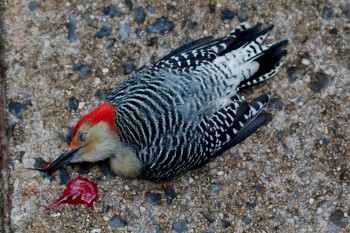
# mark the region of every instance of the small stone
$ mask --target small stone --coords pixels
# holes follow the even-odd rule
[[[99,233],[103,230],[99,228],[94,228],[96,229],[93,229],[89,232],[92,233]]]
[[[330,142],[327,138],[323,138],[322,140],[322,144],[325,148]]]
[[[65,138],[66,143],[69,144],[71,143],[73,137],[74,129],[75,128],[69,127],[68,127],[66,131]]]
[[[149,232],[147,233],[161,233],[161,229],[159,225],[157,224],[156,226],[152,226],[149,228]]]
[[[85,105],[85,102],[79,102],[78,109],[83,109]]]
[[[315,200],[316,199],[310,198],[309,200],[309,204],[312,205],[314,204]]]
[[[212,184],[210,187],[210,191],[214,193],[214,194],[218,194],[221,189],[221,185],[217,184]]]
[[[215,218],[211,216],[208,212],[209,211],[200,211],[199,213],[203,215],[203,217],[205,217],[209,223],[214,223],[215,222]]]
[[[24,93],[23,96],[24,98],[28,99],[32,97],[33,96],[29,93]],[[30,102],[29,104],[31,104]]]
[[[338,32],[337,28],[333,28],[329,30],[329,33],[333,35],[337,35],[338,33]]]
[[[129,10],[132,10],[133,8],[133,4],[131,0],[125,0],[124,2],[126,6]]]
[[[252,221],[252,219],[250,217],[246,216],[244,216],[242,220],[245,224],[249,225]]]
[[[305,58],[304,57],[301,61],[302,64],[305,65],[310,65],[311,64],[310,60],[309,60]]]
[[[246,178],[248,174],[247,170],[243,169],[245,170],[240,170],[238,173],[239,178],[241,179],[245,179]]]
[[[318,73],[313,77],[311,79],[311,84],[310,89],[315,93],[317,93],[326,88],[330,85],[331,77],[328,75],[322,73]]]
[[[117,215],[114,216],[109,220],[108,225],[113,228],[120,228],[125,227],[127,223],[121,216]]]
[[[144,8],[140,6],[141,7],[137,7],[134,9],[135,17],[135,21],[139,24],[143,24],[145,19],[145,12]]]
[[[322,17],[327,20],[328,20],[332,19],[334,14],[333,9],[327,6],[326,5],[323,9],[322,13]]]
[[[296,131],[299,127],[298,123],[292,123],[290,127],[290,128],[293,132],[297,132]]]
[[[94,79],[94,84],[97,85],[101,84],[101,79],[97,77]]]
[[[346,7],[345,14],[348,19],[350,19],[350,3],[349,3],[345,5],[347,6]]]
[[[290,83],[292,83],[296,81],[299,75],[299,71],[297,67],[291,67],[287,69],[287,73],[289,80]]]
[[[286,223],[286,219],[281,213],[277,213],[276,218],[280,224],[282,224]]]
[[[20,119],[22,118],[23,113],[27,110],[28,106],[32,106],[31,102],[29,100],[27,103],[23,104],[19,102],[11,100],[8,106],[10,113],[14,115],[16,117]]]
[[[223,171],[219,171],[217,174],[219,176],[221,176],[225,173]]]
[[[156,9],[154,7],[150,6],[147,8],[148,13],[153,14],[157,13],[156,12]]]
[[[84,11],[85,9],[83,5],[78,5],[77,7],[78,11]]]
[[[50,41],[46,39],[44,41],[44,47],[46,48],[50,47]]]
[[[102,71],[103,74],[107,74],[109,71],[109,69],[107,68],[103,68]]]
[[[103,220],[106,221],[110,220],[109,219],[109,217],[105,216],[103,216]]]
[[[130,32],[131,28],[131,24],[128,20],[120,27],[118,35],[119,35],[119,39],[120,39],[122,43],[126,43],[129,37]]]
[[[228,221],[223,219],[221,221],[223,227],[226,228],[231,227],[232,224]]]
[[[104,14],[109,16],[110,18],[121,17],[123,14],[123,12],[119,9],[113,6],[108,6],[104,8],[103,11]]]
[[[169,12],[173,12],[177,9],[176,8],[173,4],[169,3],[166,5],[166,7],[167,11]]]
[[[317,211],[316,213],[320,215],[321,214],[323,213],[323,210],[320,206],[319,208],[318,206]]]
[[[75,97],[73,96],[69,98],[66,101],[66,107],[70,112],[74,112],[78,109],[79,103],[78,99]]]
[[[343,228],[344,228],[348,225],[348,221],[345,217],[343,212],[341,210],[337,210],[332,213],[331,214],[329,220],[330,220],[329,223],[328,227],[331,233],[332,232],[339,231]]]
[[[19,66],[21,67],[25,67],[26,65],[26,61],[23,60],[19,62]]]
[[[99,89],[95,92],[97,93],[95,94],[97,98],[103,101],[107,100],[108,95],[108,91],[105,89]]]
[[[278,139],[280,142],[283,138],[283,132],[282,131],[278,131],[277,134]]]
[[[39,7],[39,5],[37,1],[33,1],[29,3],[28,6],[29,11],[34,12],[32,11],[36,11]]]
[[[124,190],[129,191],[130,189],[131,188],[127,185],[124,185]]]
[[[24,154],[25,154],[25,151],[19,151],[19,162],[22,163]]]
[[[215,4],[209,4],[209,11],[211,14],[215,13],[216,9],[216,8]]]
[[[61,213],[60,212],[54,212],[49,215],[53,217],[57,217],[61,216]]]
[[[135,62],[130,60],[126,62],[124,68],[124,73],[125,75],[130,74],[135,68],[134,63]]]
[[[165,18],[163,17],[164,18],[159,18],[151,25],[146,28],[146,32],[149,33],[155,33],[164,34],[173,30],[174,26],[173,23],[172,23]]]
[[[144,44],[147,46],[152,46],[158,43],[158,37],[153,37]]]
[[[275,111],[279,111],[283,109],[283,103],[280,98],[273,98],[268,105],[268,109],[269,107],[270,109]]]
[[[11,139],[13,137],[13,133],[15,128],[15,124],[9,124],[7,130],[7,135],[8,139]]]
[[[174,199],[175,199],[177,195],[174,188],[171,186],[166,186],[164,189],[164,190],[166,197],[166,202],[169,206],[171,204]]]
[[[244,22],[248,19],[248,15],[246,11],[243,9],[238,9],[237,12],[237,17],[240,22]]]
[[[138,39],[141,39],[141,35],[142,29],[140,28],[136,28],[135,33]]]
[[[159,46],[164,49],[169,49],[169,45],[167,43],[164,42]]]
[[[102,207],[102,211],[105,215],[106,214],[108,213],[110,209],[110,205],[108,205],[108,204],[104,202]],[[104,216],[103,218],[106,222],[107,221],[109,220],[108,216]]]
[[[283,148],[285,153],[287,154],[291,154],[292,150],[285,144],[283,144]]]
[[[147,192],[145,194],[146,201],[153,204],[158,204],[162,202],[162,198],[161,194],[157,193]]]
[[[221,12],[221,18],[224,22],[224,20],[229,20],[233,19],[234,15],[235,15],[233,11],[227,9],[223,9]]]
[[[246,203],[247,210],[248,209],[254,209],[256,205],[255,203],[248,203],[250,202]]]
[[[70,175],[67,169],[63,167],[64,168],[62,168],[59,170],[60,182],[59,184],[62,185],[68,184],[67,183],[70,179]]]
[[[215,233],[215,230],[212,228],[208,228],[210,229],[202,230],[201,233]]]
[[[258,184],[255,188],[256,192],[261,193],[263,192],[263,186],[259,185]]]
[[[79,40],[79,36],[77,34],[75,30],[76,26],[76,22],[75,15],[69,15],[68,32],[68,39],[70,43],[71,43],[75,42]]]
[[[109,49],[114,47],[116,40],[115,38],[109,38],[106,42],[104,46],[105,49]]]
[[[193,40],[190,38],[187,37],[182,39],[179,41],[180,46],[188,44],[192,42]]]
[[[339,145],[334,145],[332,149],[334,153],[339,153],[340,152]]]
[[[109,36],[111,34],[112,30],[112,28],[106,25],[103,25],[99,31],[99,33],[98,31],[95,35],[96,38],[101,39],[104,37]]]
[[[189,29],[193,32],[197,31],[198,29],[198,23],[196,22],[191,21],[189,24]]]
[[[78,75],[81,80],[84,80],[88,78],[92,73],[92,71],[88,64],[75,63],[74,65],[73,63],[73,71]]]
[[[175,230],[177,232],[186,232],[188,229],[187,224],[185,220],[180,220],[174,224],[173,225],[173,230]]]
[[[83,19],[87,22],[88,26],[92,27],[93,28],[98,29],[99,25],[98,27],[98,23],[97,19],[95,19],[94,15],[90,14],[92,13],[87,12],[83,15]]]

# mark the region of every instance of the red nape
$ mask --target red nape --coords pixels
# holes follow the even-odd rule
[[[85,178],[78,176],[77,178],[68,182],[67,187],[63,192],[63,195],[57,199],[54,203],[53,203],[44,209],[47,210],[53,210],[57,209],[60,204],[67,203],[72,205],[83,204],[87,205],[89,208],[93,208],[93,204],[98,198],[98,192],[97,185],[89,180]]]
[[[105,102],[87,114],[81,119],[79,120],[74,129],[73,138],[76,134],[81,125],[85,123],[91,124],[93,125],[98,123],[102,121],[106,122],[110,127],[110,129],[115,129],[115,127],[116,107],[112,104],[107,102]]]

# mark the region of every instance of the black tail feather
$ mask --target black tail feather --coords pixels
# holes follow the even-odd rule
[[[238,89],[258,83],[270,78],[276,74],[281,63],[281,59],[285,56],[287,55],[287,50],[282,49],[288,44],[288,40],[283,40],[273,45],[261,53],[250,59],[248,60],[253,60],[259,63],[259,68],[257,72],[252,75],[249,79],[244,80],[239,84]]]

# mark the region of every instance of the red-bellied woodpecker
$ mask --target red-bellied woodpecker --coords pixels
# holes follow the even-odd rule
[[[78,162],[87,161],[92,162],[109,159],[111,169],[115,174],[125,177],[136,177],[142,175],[152,179],[171,177],[207,163],[213,157],[234,146],[249,136],[268,120],[263,111],[270,99],[270,95],[263,94],[249,103],[241,99],[237,93],[241,88],[255,84],[270,78],[276,74],[281,64],[281,59],[288,53],[282,48],[288,43],[286,39],[271,45],[264,45],[263,42],[272,26],[261,31],[261,24],[250,28],[239,27],[227,37],[218,39],[204,38],[180,47],[149,67],[142,68],[110,94],[107,101],[83,117],[75,127],[70,151],[65,152],[52,163],[46,171],[53,172],[69,162]]]

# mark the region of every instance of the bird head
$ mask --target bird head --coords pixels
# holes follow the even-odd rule
[[[87,114],[80,120],[79,120],[74,129],[73,136],[70,146],[70,150],[63,153],[47,168],[47,172],[51,173],[59,169],[67,163],[84,162],[94,162],[104,160],[112,156],[115,151],[116,143],[119,139],[115,121],[116,119],[116,107],[109,103],[104,103]]]

